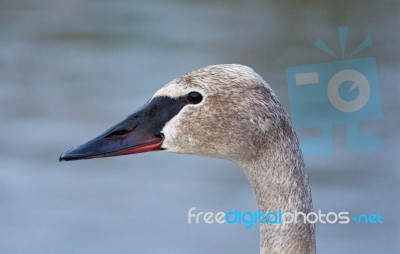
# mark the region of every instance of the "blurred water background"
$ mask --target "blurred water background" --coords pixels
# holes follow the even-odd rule
[[[326,211],[348,211],[352,213],[381,213],[384,217],[384,225],[317,225],[317,246],[319,253],[400,253],[399,154],[399,107],[400,1],[245,1],[117,0],[113,1],[97,0],[0,0],[0,253],[14,254],[111,253],[258,253],[258,226],[248,230],[242,225],[187,225],[187,210],[194,205],[200,211],[256,211],[256,203],[245,176],[237,166],[230,162],[194,156],[169,154],[160,152],[104,159],[63,163],[57,162],[60,153],[95,136],[122,119],[146,102],[158,88],[177,76],[196,68],[219,63],[239,63],[251,66],[275,89],[282,103],[289,109],[289,102],[285,69],[290,66],[332,61],[332,57],[313,47],[317,38],[321,38],[335,50],[339,50],[337,27],[349,26],[348,47],[353,49],[368,35],[375,43],[358,56],[376,56],[378,68],[383,112],[383,119],[362,125],[365,130],[375,133],[382,138],[382,151],[373,153],[350,153],[345,148],[346,128],[339,125],[334,128],[334,155],[326,157],[305,157],[313,193],[314,208]]]

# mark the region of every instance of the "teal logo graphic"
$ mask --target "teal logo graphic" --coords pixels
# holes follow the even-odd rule
[[[320,137],[306,138],[300,140],[302,150],[305,155],[328,155],[332,154],[333,133],[332,128],[334,124],[345,124],[347,128],[347,149],[353,151],[379,151],[381,146],[379,137],[371,133],[360,132],[357,125],[361,121],[368,121],[378,119],[382,117],[377,70],[375,58],[371,57],[353,59],[354,56],[372,44],[372,39],[368,37],[354,50],[346,57],[346,44],[348,31],[348,27],[339,27],[339,34],[342,60],[330,62],[298,66],[290,67],[286,70],[286,74],[288,82],[290,103],[293,124],[296,129],[314,128],[319,127],[321,131]],[[340,57],[321,40],[317,39],[315,46],[319,49],[337,59]]]

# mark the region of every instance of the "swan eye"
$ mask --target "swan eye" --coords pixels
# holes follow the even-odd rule
[[[187,98],[188,102],[190,102],[192,104],[197,104],[201,102],[203,97],[199,92],[191,92],[187,94]]]

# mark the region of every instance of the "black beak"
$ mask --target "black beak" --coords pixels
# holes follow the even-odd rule
[[[183,98],[174,99],[169,97],[155,97],[139,110],[98,137],[74,148],[68,150],[61,155],[59,161],[65,161],[115,156],[139,153],[144,152],[160,150],[164,139],[162,131],[166,123],[174,117],[188,102]]]

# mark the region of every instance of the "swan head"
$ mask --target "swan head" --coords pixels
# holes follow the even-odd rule
[[[80,146],[70,149],[60,156],[60,160],[71,160],[115,156],[149,151],[162,150],[173,152],[194,154],[227,159],[235,161],[251,159],[257,156],[257,152],[275,138],[272,134],[274,130],[286,128],[285,121],[286,114],[276,98],[272,90],[261,77],[250,68],[242,65],[232,64],[207,66],[188,73],[173,80],[157,91],[148,103],[136,112],[98,137]]]

